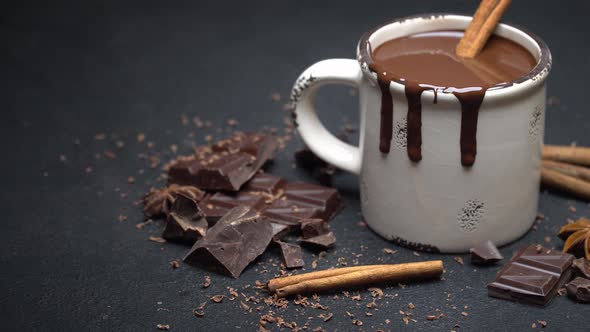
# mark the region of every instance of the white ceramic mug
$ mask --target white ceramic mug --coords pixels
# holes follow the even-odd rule
[[[467,16],[441,14],[408,17],[385,24],[365,34],[359,42],[356,59],[332,59],[321,61],[306,69],[296,81],[291,96],[295,119],[302,139],[314,153],[327,162],[360,176],[362,212],[366,222],[378,234],[399,244],[419,250],[442,252],[463,252],[488,239],[500,246],[519,238],[529,229],[537,214],[545,107],[545,82],[551,66],[551,54],[545,43],[536,36],[509,25],[500,24],[494,33],[516,42],[526,48],[537,59],[537,64],[531,72],[510,86],[488,90],[480,108],[477,126],[477,157],[473,167],[463,167],[460,161],[459,139],[461,115],[460,103],[453,94],[438,93],[438,103],[433,103],[434,93],[428,90],[422,94],[422,161],[413,163],[405,151],[407,105],[403,83],[391,82],[390,87],[394,107],[392,148],[387,155],[379,151],[379,139],[381,96],[375,74],[369,71],[367,64],[368,42],[374,50],[385,41],[427,31],[465,29],[472,18]],[[314,105],[315,96],[320,87],[328,84],[345,84],[358,88],[360,107],[360,143],[358,147],[342,142],[326,130],[317,117]]]

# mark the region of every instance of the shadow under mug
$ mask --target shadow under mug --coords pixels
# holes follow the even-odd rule
[[[422,160],[416,163],[408,158],[406,150],[406,119],[408,107],[403,82],[391,82],[390,87],[394,108],[391,150],[387,155],[379,151],[381,95],[375,74],[368,69],[369,43],[374,50],[385,41],[427,31],[466,29],[472,17],[449,14],[430,14],[399,19],[381,26],[365,34],[358,44],[357,59],[331,59],[318,62],[305,70],[295,82],[291,96],[291,101],[298,130],[303,140],[314,153],[327,162],[345,170],[359,175],[362,212],[366,222],[378,234],[401,245],[417,250],[440,252],[464,252],[487,239],[499,246],[515,240],[525,234],[535,219],[537,212],[545,113],[545,81],[551,68],[551,54],[545,43],[537,37],[513,26],[500,23],[494,33],[522,45],[536,58],[537,64],[530,73],[508,86],[488,90],[479,111],[476,139],[477,145],[477,157],[473,167],[462,167],[459,144],[461,121],[461,106],[454,95],[439,92],[436,104],[433,91],[425,91],[422,95]],[[321,86],[330,84],[345,84],[359,89],[360,129],[359,147],[353,146],[339,140],[326,129],[318,119],[314,106],[315,96]]]

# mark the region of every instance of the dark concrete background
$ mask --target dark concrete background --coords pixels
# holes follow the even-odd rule
[[[285,114],[280,103],[272,102],[271,93],[279,93],[284,101],[296,76],[307,66],[326,57],[353,57],[357,40],[364,31],[393,18],[425,12],[473,13],[475,1],[296,1],[276,0],[250,2],[144,1],[24,2],[0,5],[0,78],[2,175],[0,197],[3,208],[0,266],[0,313],[4,330],[156,330],[156,324],[170,324],[173,330],[256,330],[260,315],[268,311],[245,313],[237,300],[207,305],[205,318],[193,317],[192,310],[211,295],[227,293],[227,285],[251,295],[254,280],[264,281],[278,272],[276,252],[270,251],[236,280],[184,265],[173,271],[168,262],[181,257],[187,248],[171,244],[161,245],[145,240],[160,231],[159,223],[138,230],[133,226],[144,218],[133,202],[152,185],[159,171],[150,169],[137,153],[160,154],[164,161],[174,156],[168,147],[177,143],[180,153],[189,153],[192,142],[203,143],[207,133],[220,138],[226,134],[181,124],[181,115],[198,116],[222,128],[227,118],[237,119],[239,129],[256,130],[266,126],[282,127]],[[360,219],[356,179],[351,175],[340,175],[335,182],[348,206],[332,223],[338,239],[337,247],[319,262],[318,269],[336,265],[340,256],[349,264],[444,259],[447,271],[444,281],[384,289],[387,294],[399,296],[382,300],[371,318],[364,315],[371,295],[361,290],[362,301],[322,296],[321,301],[335,317],[327,323],[314,317],[309,328],[322,326],[328,330],[494,330],[529,330],[536,320],[547,320],[547,330],[587,330],[588,308],[560,296],[544,309],[488,298],[485,287],[499,267],[477,269],[457,264],[450,255],[413,254],[410,250],[396,247],[357,224]],[[590,145],[585,82],[589,72],[586,13],[590,12],[588,1],[548,2],[515,0],[504,19],[521,25],[540,35],[552,48],[554,63],[547,92],[554,102],[548,107],[546,143]],[[554,234],[567,218],[589,215],[586,203],[544,191],[539,208],[548,218],[517,242],[501,249],[507,258],[519,246],[536,242],[561,249],[561,242]],[[356,98],[347,88],[329,88],[321,96],[318,107],[330,128],[336,131],[345,123],[357,121]],[[313,181],[306,173],[292,167],[292,152],[298,145],[295,139],[268,170],[285,178]],[[273,309],[275,313],[300,326],[323,311],[291,305],[286,309]],[[404,326],[399,310],[412,312],[417,322]],[[435,322],[424,318],[439,308],[447,316]],[[213,285],[204,291],[200,286],[206,274],[213,277]],[[346,310],[364,322],[361,327],[353,326]],[[114,151],[118,159],[105,158],[103,151]],[[382,252],[383,247],[399,250],[392,256]],[[136,141],[138,132],[148,136],[143,144]],[[95,140],[96,133],[106,133],[105,140]],[[136,177],[136,184],[126,183],[129,176]],[[306,251],[308,266],[314,258]],[[126,215],[127,221],[118,221],[118,215]],[[407,310],[410,301],[417,307]]]

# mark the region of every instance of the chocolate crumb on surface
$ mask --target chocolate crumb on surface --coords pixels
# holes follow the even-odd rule
[[[161,237],[154,236],[150,236],[149,238],[148,236],[148,240],[154,242],[162,244],[167,242],[166,241],[166,240]]]
[[[208,288],[211,284],[211,277],[209,276],[205,276],[204,281],[202,285],[202,288]]]
[[[214,303],[221,303],[226,296],[224,295],[215,295],[210,297],[210,301]]]

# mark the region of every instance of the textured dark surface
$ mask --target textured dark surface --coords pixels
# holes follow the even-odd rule
[[[262,312],[244,313],[238,300],[206,305],[204,318],[193,317],[192,310],[208,296],[227,293],[227,285],[252,295],[244,286],[270,277],[279,270],[268,261],[278,262],[278,251],[270,251],[236,280],[183,264],[176,271],[168,263],[183,256],[188,248],[146,241],[149,235],[158,235],[162,224],[152,224],[139,231],[134,226],[143,216],[132,203],[153,184],[158,171],[149,169],[136,154],[148,152],[147,141],[152,141],[164,160],[173,155],[168,146],[178,144],[179,152],[188,153],[192,141],[202,144],[207,133],[220,138],[225,134],[181,124],[180,115],[197,116],[223,126],[227,118],[236,118],[241,129],[256,130],[264,126],[281,127],[285,113],[281,107],[295,78],[307,66],[326,57],[354,57],[355,44],[363,32],[385,21],[405,15],[436,11],[471,13],[476,3],[464,1],[374,1],[370,6],[360,1],[274,1],[238,2],[239,8],[225,2],[186,1],[162,2],[89,1],[65,3],[23,3],[17,6],[0,5],[0,88],[3,161],[0,200],[4,206],[0,262],[0,312],[3,330],[155,330],[157,324],[170,324],[173,330],[254,330]],[[331,224],[339,242],[318,264],[318,269],[335,265],[341,256],[350,264],[389,263],[439,258],[446,263],[445,281],[384,289],[385,293],[399,296],[382,300],[372,317],[364,317],[370,293],[362,290],[360,302],[321,296],[321,303],[328,306],[335,317],[326,323],[315,317],[309,327],[323,326],[329,330],[401,330],[450,330],[458,323],[461,330],[529,330],[536,320],[547,320],[546,330],[587,330],[588,306],[577,304],[562,295],[543,308],[488,298],[486,286],[500,266],[480,268],[455,263],[453,255],[415,254],[385,241],[357,223],[360,219],[356,177],[344,173],[334,180],[343,195],[347,207]],[[551,47],[555,61],[547,92],[561,101],[548,107],[546,143],[590,145],[586,81],[590,69],[587,18],[590,6],[587,1],[514,1],[505,18],[538,33]],[[542,193],[539,210],[548,218],[516,243],[500,249],[507,260],[519,245],[535,243],[562,248],[555,234],[564,220],[590,214],[587,204],[552,193]],[[357,121],[356,99],[347,88],[327,88],[317,105],[330,128],[336,131],[348,121]],[[289,180],[313,180],[302,171],[292,168],[292,153],[299,144],[291,142],[269,170]],[[324,311],[292,305],[274,312],[301,325]],[[404,326],[399,310],[411,311],[417,322]],[[447,315],[436,322],[424,319],[437,308]],[[107,149],[117,154],[117,159],[94,158]],[[344,312],[354,313],[364,324],[358,328]],[[200,289],[205,275],[213,277],[209,289]],[[134,138],[142,131],[148,138],[141,144]],[[281,93],[282,103],[272,102],[270,95]],[[106,133],[105,141],[94,140],[95,133]],[[308,267],[313,258],[307,250],[303,253]],[[387,255],[382,248],[398,249],[398,253]],[[135,184],[127,184],[128,176],[135,176]],[[122,149],[116,146],[117,139],[126,143]],[[118,221],[119,214],[128,216],[126,221]],[[409,301],[417,308],[407,310]],[[567,209],[572,204],[578,212]]]

